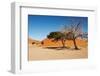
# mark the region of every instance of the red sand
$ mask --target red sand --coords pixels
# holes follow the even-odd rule
[[[61,41],[59,41],[55,42],[50,39],[45,39],[44,41],[43,39],[43,44],[44,42],[43,46],[50,47],[61,47],[62,45]],[[86,40],[78,39],[76,39],[76,42],[77,46],[82,47],[87,47],[88,45]],[[66,40],[66,46],[69,47],[74,47],[73,41],[71,40]]]

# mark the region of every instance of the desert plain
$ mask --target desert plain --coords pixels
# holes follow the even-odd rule
[[[29,61],[38,60],[49,60],[64,59],[77,59],[84,58],[88,58],[88,41],[83,39],[77,39],[76,42],[79,49],[80,50],[75,50],[74,48],[73,41],[71,40],[66,40],[66,48],[61,48],[62,44],[61,45],[61,41],[53,42],[52,40],[48,39],[44,39],[41,44],[41,41],[36,40],[29,38],[28,41],[28,50],[29,48],[28,53],[28,59]]]

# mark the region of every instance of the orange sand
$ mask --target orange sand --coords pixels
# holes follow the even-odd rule
[[[35,40],[29,39],[29,52],[28,50],[29,58],[28,56],[29,61],[36,60],[44,60],[59,59],[72,59],[83,58],[87,58],[88,56],[88,52],[87,48],[88,44],[86,40],[77,39],[76,42],[78,46],[80,49],[81,50],[76,50],[72,48],[74,48],[73,41],[71,40],[67,40],[66,42],[66,46],[71,48],[65,49],[59,49],[61,50],[46,48],[47,47],[61,47],[62,45],[61,41],[55,42],[51,41],[53,40],[47,39],[43,40],[43,44],[40,43],[42,42]],[[32,42],[35,42],[35,44],[32,44]]]
[[[55,42],[49,39],[46,39],[42,41],[44,42],[43,46],[50,47],[61,47],[62,45],[61,41],[59,41]],[[78,39],[76,41],[77,46],[82,47],[87,47],[87,45],[88,45],[86,40]],[[69,47],[74,47],[73,41],[71,40],[66,40],[66,46]]]

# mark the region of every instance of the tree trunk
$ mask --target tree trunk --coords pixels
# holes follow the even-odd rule
[[[61,41],[63,46],[61,47],[65,48],[65,40],[62,39]]]
[[[76,39],[74,37],[73,41],[75,49],[78,50],[77,44],[76,43]]]

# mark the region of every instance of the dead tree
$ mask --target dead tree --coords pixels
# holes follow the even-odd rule
[[[68,31],[67,36],[68,38],[66,39],[70,39],[73,40],[74,46],[77,51],[79,49],[77,45],[76,40],[77,38],[82,36],[82,29],[81,22],[77,22],[79,23],[73,24],[72,25],[68,27]]]

